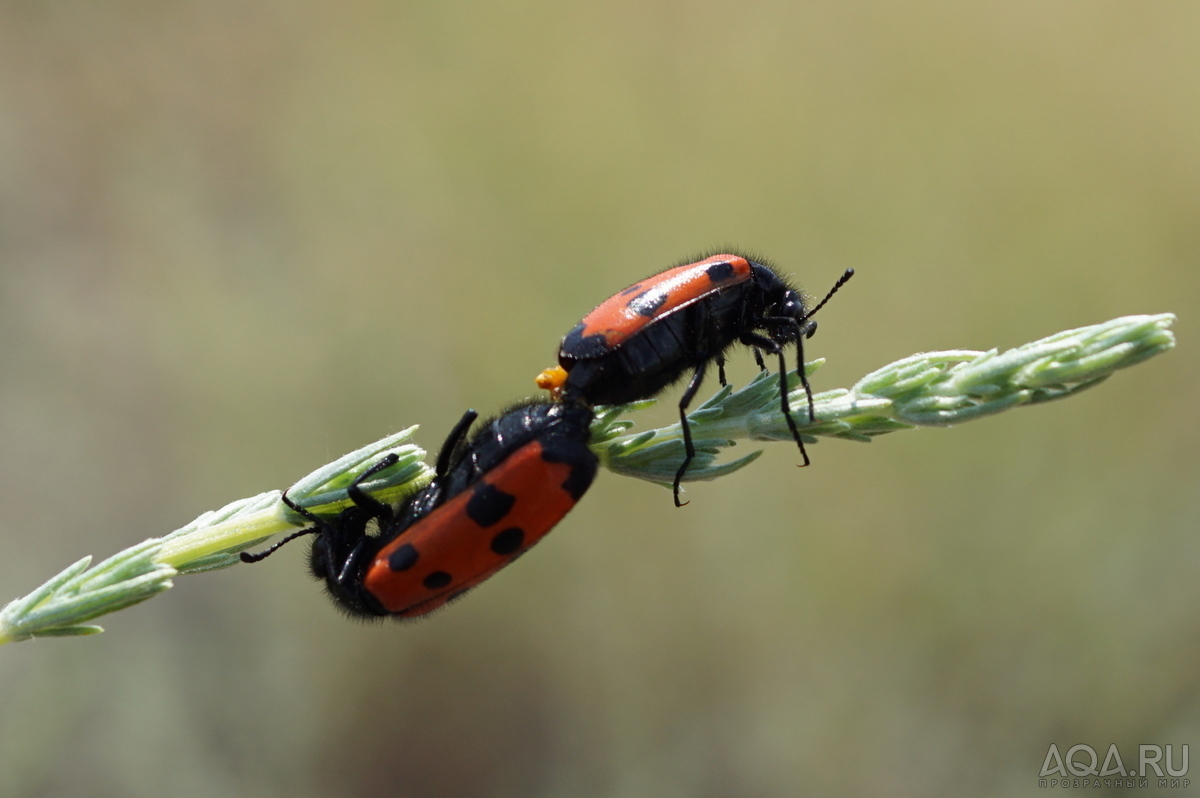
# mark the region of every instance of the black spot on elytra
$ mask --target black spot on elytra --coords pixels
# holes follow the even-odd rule
[[[667,293],[658,289],[652,288],[634,297],[627,305],[630,310],[643,317],[652,318],[667,300]]]
[[[435,571],[424,578],[422,583],[425,588],[432,590],[440,589],[448,585],[452,580],[451,574],[441,571]]]
[[[388,557],[388,566],[392,571],[401,572],[408,570],[419,560],[419,552],[410,544],[404,544],[392,552]]]
[[[583,333],[585,324],[579,323],[564,337],[561,348],[562,352],[572,358],[583,359],[597,357],[609,351],[605,336],[601,333],[595,333],[585,336]]]
[[[469,518],[481,527],[488,527],[500,521],[508,514],[516,500],[515,496],[504,492],[485,482],[481,482],[473,488],[471,497],[467,502],[466,511]]]
[[[622,291],[620,295],[625,296],[636,293],[642,289],[642,283],[638,283]]]
[[[562,488],[577,502],[591,485],[596,472],[596,463],[579,463],[572,466],[567,479],[563,482]]]
[[[583,443],[554,436],[542,440],[542,459],[550,463],[567,463],[571,468],[561,487],[577,502],[591,485],[597,470],[597,458]]]
[[[584,324],[581,322],[571,329],[564,337],[563,346],[578,345],[583,339]]]
[[[496,534],[492,539],[490,545],[491,550],[498,555],[505,556],[512,554],[520,548],[523,542],[525,534],[521,528],[517,527],[510,527]]]
[[[711,281],[715,284],[727,281],[734,278],[736,274],[733,264],[727,261],[721,261],[708,266],[706,272]]]

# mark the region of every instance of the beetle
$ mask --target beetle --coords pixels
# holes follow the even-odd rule
[[[686,454],[673,479],[674,504],[680,507],[680,483],[695,454],[686,411],[700,387],[709,364],[715,361],[722,386],[726,384],[724,367],[727,349],[738,343],[752,347],[760,369],[766,369],[761,352],[778,356],[782,411],[806,466],[810,461],[789,406],[785,346],[795,343],[799,375],[807,396],[809,422],[814,420],[813,392],[803,369],[803,341],[816,332],[815,313],[855,274],[848,268],[820,302],[809,311],[803,294],[765,262],[726,252],[679,265],[640,281],[602,302],[562,338],[557,365],[538,374],[537,385],[564,401],[592,404],[623,404],[652,397],[690,372],[691,377],[678,404]]]
[[[325,581],[329,595],[347,615],[365,618],[422,616],[456,599],[516,559],[545,536],[576,504],[594,480],[598,461],[587,445],[593,413],[585,404],[532,401],[518,405],[484,424],[468,442],[467,435],[478,414],[469,409],[450,433],[438,456],[433,481],[395,508],[368,495],[360,484],[397,461],[395,455],[386,456],[357,478],[347,491],[352,503],[332,520],[324,520],[283,494],[283,502],[314,526],[294,533],[262,553],[240,555],[245,562],[258,562],[297,536],[316,534],[309,556],[310,573]],[[376,535],[368,531],[373,522],[379,528]]]

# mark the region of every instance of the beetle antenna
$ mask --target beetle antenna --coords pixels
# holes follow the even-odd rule
[[[836,292],[854,276],[855,272],[853,268],[848,268],[829,291],[823,299],[810,311],[804,316],[805,321],[810,318],[828,302]]]
[[[261,561],[272,554],[284,545],[295,539],[305,535],[317,533],[321,531],[319,527],[313,527],[292,533],[283,539],[262,552],[257,553],[241,552],[240,557],[241,561],[245,563],[256,563]]]
[[[292,533],[263,552],[257,553],[241,552],[240,557],[243,563],[254,563],[259,562],[278,550],[280,547],[293,540],[304,535],[320,533],[325,522],[306,508],[296,503],[287,495],[287,491],[284,491],[281,497],[282,501],[291,509],[314,523],[316,526]]]

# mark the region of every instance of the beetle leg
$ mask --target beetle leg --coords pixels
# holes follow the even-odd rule
[[[815,422],[815,411],[813,393],[804,368],[805,364],[803,341],[806,337],[810,337],[815,328],[815,320],[802,326],[800,322],[790,317],[769,317],[763,320],[768,326],[779,327],[790,327],[796,343],[797,353],[797,370],[805,390],[808,404],[809,423]]]
[[[745,333],[742,338],[744,342],[778,356],[779,360],[779,370],[781,409],[792,435],[800,450],[803,460],[803,466],[809,465],[811,461],[807,453],[801,436],[791,413],[788,398],[786,361],[783,347],[772,339],[755,333]],[[807,394],[809,414],[809,424],[814,420],[814,408],[812,392],[806,376],[803,370],[803,359],[801,354],[799,374]]]
[[[391,506],[377,500],[361,489],[361,483],[383,470],[395,464],[398,460],[398,456],[394,453],[390,453],[358,476],[347,489],[347,494],[354,504],[368,512],[371,516],[389,521],[393,515]]]
[[[306,508],[296,503],[290,498],[285,490],[282,494],[281,499],[285,505],[302,516],[307,520],[319,526],[323,525],[325,522]]]
[[[686,413],[686,408],[694,398],[702,382],[705,373],[707,362],[702,362],[696,369],[692,378],[679,403],[680,416],[685,448],[685,458],[676,473],[673,485],[674,502],[677,507],[684,506],[688,502],[681,502],[679,497],[681,480],[688,467],[695,456],[695,451],[690,431],[690,427]]]
[[[353,546],[342,562],[342,566],[336,576],[336,583],[353,591],[359,590],[357,586],[366,568],[360,564],[364,559],[369,559],[375,555],[379,547],[378,542],[375,538],[363,535]]]
[[[472,409],[468,409],[449,434],[439,453],[435,468],[435,478],[443,478],[454,464],[450,461],[465,438],[470,427],[479,415]]]

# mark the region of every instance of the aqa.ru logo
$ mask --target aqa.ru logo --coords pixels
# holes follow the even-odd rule
[[[1139,746],[1137,768],[1126,768],[1116,744],[1110,745],[1102,763],[1094,748],[1085,744],[1074,745],[1062,756],[1055,744],[1051,744],[1039,775],[1039,787],[1122,787],[1145,788],[1153,785],[1162,788],[1188,788],[1191,779],[1185,778],[1189,765],[1189,745],[1181,745],[1181,760],[1175,768],[1173,745],[1161,746],[1144,744]]]

